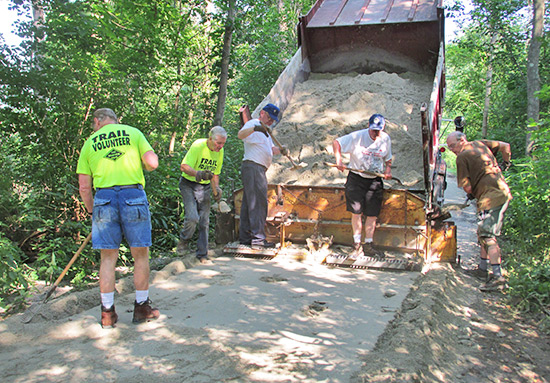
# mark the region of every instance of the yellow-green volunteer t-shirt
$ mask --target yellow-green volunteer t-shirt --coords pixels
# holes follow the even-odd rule
[[[196,170],[208,170],[212,172],[216,175],[220,175],[223,163],[224,151],[223,147],[219,152],[211,151],[207,145],[207,139],[197,139],[192,145],[182,161],[182,164],[186,164]],[[196,182],[196,178],[188,175],[182,171],[182,177],[194,182]],[[208,180],[199,182],[202,184],[207,184],[211,182]]]
[[[141,159],[143,154],[153,149],[141,131],[131,126],[119,124],[109,124],[104,126],[87,139],[81,151],[77,167],[76,174],[85,174],[93,176],[93,188],[102,188],[120,185],[145,184]]]

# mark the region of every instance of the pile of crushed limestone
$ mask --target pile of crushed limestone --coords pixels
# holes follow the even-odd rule
[[[292,98],[280,122],[274,129],[273,133],[280,143],[290,149],[290,155],[296,164],[300,163],[308,165],[294,171],[290,162],[286,157],[276,158],[266,174],[270,183],[325,186],[342,186],[345,182],[346,174],[325,165],[324,162],[335,162],[332,147],[332,140],[353,131],[368,128],[368,118],[375,113],[381,113],[387,120],[385,131],[391,136],[393,156],[392,174],[406,184],[413,184],[423,178],[420,109],[421,104],[429,102],[433,80],[428,77],[410,73],[400,74],[377,72],[372,74],[318,74],[312,73],[307,81],[297,85]]]

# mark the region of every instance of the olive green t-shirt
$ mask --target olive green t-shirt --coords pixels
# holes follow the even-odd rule
[[[478,211],[491,209],[502,205],[512,198],[509,188],[504,178],[494,155],[498,152],[499,142],[488,140],[471,141],[457,157],[456,161],[457,167],[457,183],[460,188],[470,185],[472,189],[472,193],[477,200],[477,207]]]
[[[222,148],[219,152],[211,151],[207,145],[207,139],[198,139],[192,144],[187,153],[182,160],[182,164],[186,164],[197,171],[202,170],[208,170],[212,172],[216,175],[220,174],[222,169],[224,154],[224,149]],[[196,178],[188,175],[184,172],[182,172],[182,177],[194,182],[196,182]],[[202,180],[200,184],[207,184],[211,182],[208,180]]]
[[[109,124],[104,126],[90,136],[83,145],[78,162],[76,174],[92,175],[94,188],[102,188],[114,186],[138,184],[145,186],[142,164],[142,155],[153,149],[141,131],[131,126],[119,124]]]

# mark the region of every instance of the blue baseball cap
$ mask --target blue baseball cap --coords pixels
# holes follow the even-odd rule
[[[263,108],[263,110],[267,112],[269,115],[274,121],[279,122],[280,110],[278,107],[273,104],[269,103],[270,104],[266,104]]]
[[[369,128],[375,130],[383,130],[385,126],[385,118],[380,114],[373,114],[369,119]]]

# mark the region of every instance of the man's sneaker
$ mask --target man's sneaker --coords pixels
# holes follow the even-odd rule
[[[213,263],[207,256],[202,256],[204,257],[197,257],[199,261],[201,264],[210,265]]]
[[[154,320],[159,318],[160,314],[159,310],[155,308],[151,308],[151,302],[149,298],[147,300],[139,304],[136,302],[134,302],[134,310],[132,323],[140,323],[145,322],[149,320]]]
[[[498,277],[491,274],[486,283],[483,284],[479,289],[484,292],[497,291],[501,291],[508,287],[505,278],[502,276],[498,276]]]
[[[188,241],[180,239],[177,245],[177,247],[176,252],[181,255],[185,253],[188,248]]]
[[[355,243],[353,247],[353,249],[348,258],[354,260],[358,258],[360,256],[364,255],[362,245],[359,243]]]
[[[275,248],[275,244],[271,242],[266,241],[262,241],[262,242],[255,243],[251,243],[251,248],[257,250],[267,249],[271,249]]]
[[[488,272],[487,270],[483,270],[479,268],[474,268],[476,269],[471,269],[469,270],[465,269],[461,269],[461,270],[464,274],[472,276],[481,281],[486,282],[487,282],[488,278]]]
[[[363,244],[363,252],[365,256],[382,258],[386,255],[384,253],[373,248],[372,243],[371,242]]]
[[[102,305],[101,306],[101,324],[103,328],[108,327],[112,327],[114,328],[116,323],[118,319],[118,315],[116,313],[114,304],[111,308],[107,309]]]

